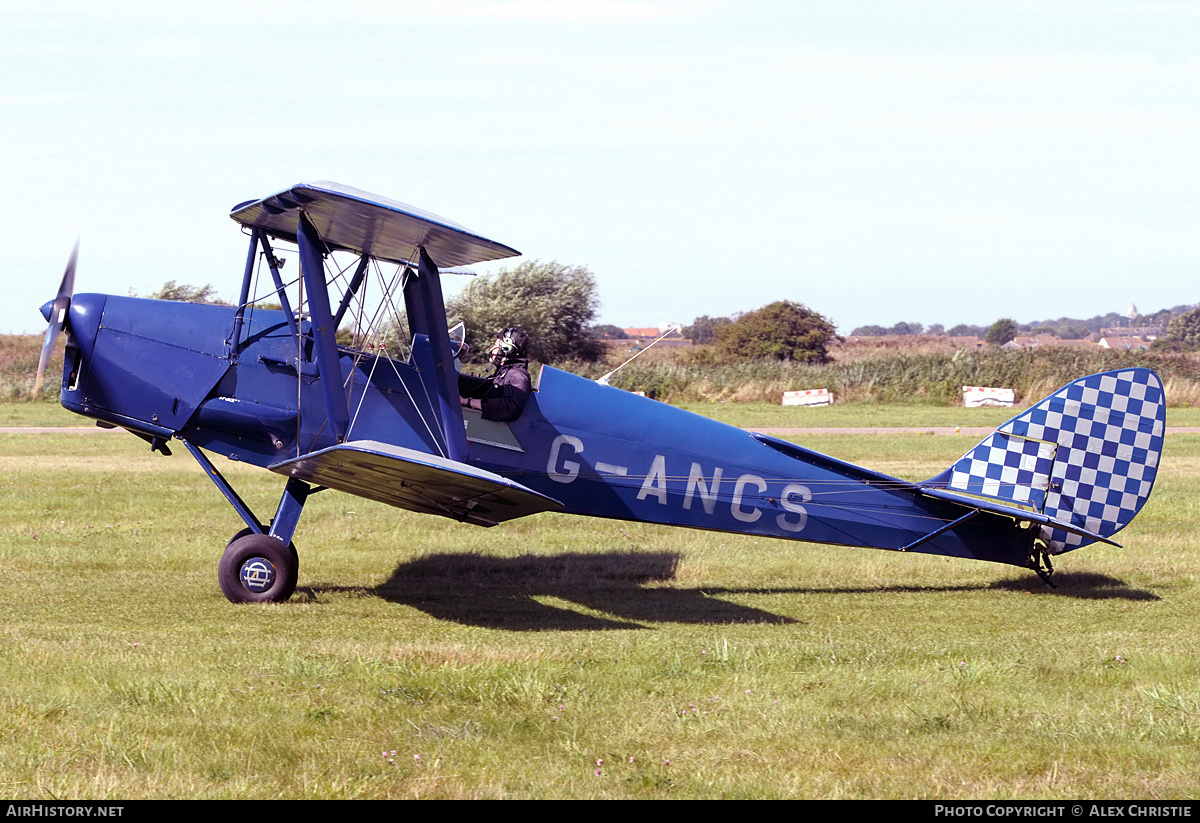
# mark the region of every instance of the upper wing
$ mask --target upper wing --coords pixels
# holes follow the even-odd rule
[[[477,235],[457,223],[408,205],[332,182],[321,181],[314,183],[301,183],[269,197],[240,204],[232,210],[231,217],[244,226],[261,228],[270,235],[295,240],[299,214],[302,209],[327,245],[369,255],[378,259],[397,263],[416,262],[418,247],[423,246],[440,269],[517,256],[521,253],[512,248]]]

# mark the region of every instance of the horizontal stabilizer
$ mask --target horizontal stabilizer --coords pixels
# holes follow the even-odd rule
[[[938,489],[922,489],[923,495],[956,503],[978,511],[1012,517],[1016,519],[1036,523],[1046,528],[1060,530],[1093,541],[1099,541],[1119,547],[1121,545],[1110,539],[1069,522],[1057,521],[1043,514],[1021,507]]]
[[[426,453],[375,441],[348,442],[269,466],[271,470],[287,476],[416,512],[440,515],[460,521],[486,526],[544,511],[562,509],[560,502],[493,473]]]
[[[790,442],[759,433],[751,433],[751,437],[761,443],[792,458],[838,473],[851,480],[855,480],[882,488],[915,490],[919,487],[913,483],[825,455]]]
[[[921,485],[927,489],[962,494],[966,500],[988,498],[1019,511],[1027,509],[1045,515],[1041,536],[1053,553],[1069,551],[1092,541],[1109,537],[1129,524],[1148,498],[1156,476],[1165,430],[1165,398],[1160,378],[1150,369],[1132,367],[1077,379],[1006,423],[943,473]]]

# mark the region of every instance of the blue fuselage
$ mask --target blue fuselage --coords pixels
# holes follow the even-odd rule
[[[561,501],[570,513],[826,543],[897,549],[919,540],[963,513],[961,507],[921,495],[915,485],[735,428],[545,366],[537,389],[521,416],[509,425],[467,419],[468,462]],[[89,294],[75,296],[71,309],[72,342],[64,371],[62,402],[67,409],[154,437],[178,437],[215,454],[264,467],[336,444],[319,384],[322,380],[305,326],[298,341],[282,311],[248,310],[236,341],[234,308]],[[350,422],[346,440],[371,440],[444,456],[447,446],[440,428],[434,384],[411,363],[342,350],[338,355]],[[1004,517],[983,514],[920,545],[917,551],[1022,565],[1027,557],[1031,533]]]

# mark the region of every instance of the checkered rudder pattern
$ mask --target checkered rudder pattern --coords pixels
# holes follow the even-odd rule
[[[1131,521],[1150,494],[1158,466],[1165,425],[1165,400],[1160,379],[1150,369],[1136,368],[1093,375],[1073,382],[1006,423],[936,479],[945,482],[947,488],[1033,507],[1052,518],[1109,537]],[[1043,525],[1042,535],[1054,553],[1065,552],[1091,542],[1087,537]]]

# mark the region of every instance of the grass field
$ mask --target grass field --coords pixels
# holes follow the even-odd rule
[[[167,459],[127,434],[61,434],[0,435],[0,791],[6,798],[422,798],[441,797],[684,798],[1195,798],[1200,770],[1200,643],[1197,639],[1200,435],[1171,435],[1154,497],[1115,547],[1091,547],[1058,559],[1055,592],[1022,569],[544,514],[485,531],[328,492],[311,499],[297,535],[301,566],[298,594],[286,605],[234,607],[224,600],[214,578],[221,549],[240,523],[183,449]],[[957,437],[828,435],[803,440],[811,447],[903,477],[930,477],[965,450]],[[281,482],[268,473],[222,464],[253,507],[266,512],[276,502]]]
[[[682,403],[679,407],[740,427],[820,428],[867,427],[889,428],[900,427],[997,427],[1025,408],[965,408],[960,406],[912,405],[861,403],[840,404],[827,407],[788,407],[767,403]],[[1200,426],[1200,408],[1186,407],[1170,407],[1167,412],[1167,426]]]

